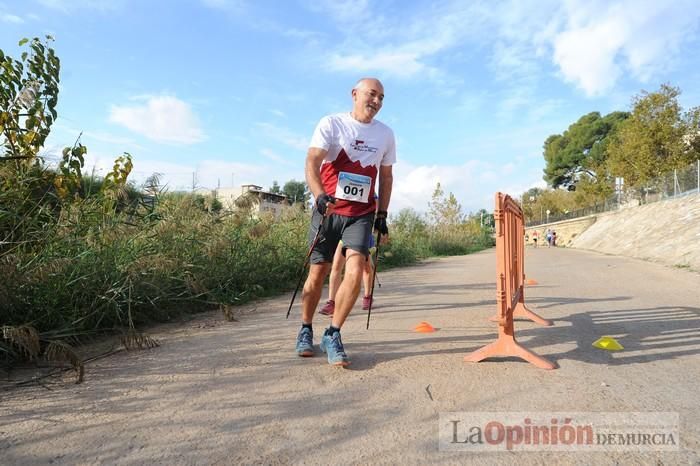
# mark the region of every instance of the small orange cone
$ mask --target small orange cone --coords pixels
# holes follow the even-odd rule
[[[435,328],[429,323],[425,321],[421,321],[415,328],[414,326],[414,330],[415,332],[424,333],[430,333],[435,331]]]
[[[536,285],[539,283],[536,280],[532,279],[527,279],[525,282],[526,285]]]

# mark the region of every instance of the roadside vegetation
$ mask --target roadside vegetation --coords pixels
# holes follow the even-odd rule
[[[80,381],[84,367],[72,345],[99,335],[119,333],[126,347],[150,347],[158,343],[138,331],[143,324],[166,321],[182,313],[221,308],[225,314],[229,306],[291,289],[296,283],[300,267],[307,250],[308,194],[303,183],[292,180],[276,190],[298,201],[284,210],[280,217],[255,213],[255,204],[243,198],[234,211],[227,211],[213,196],[164,191],[156,173],[140,187],[128,181],[135,162],[129,153],[116,157],[112,171],[102,178],[84,174],[86,148],[79,139],[63,150],[58,166],[47,165],[40,152],[57,116],[60,64],[48,38],[20,41],[26,50],[18,61],[0,51],[0,291],[0,367],[8,368],[20,361],[40,362],[75,368]],[[493,218],[486,212],[465,217],[452,193],[446,196],[438,184],[431,203],[429,217],[407,209],[390,218],[391,243],[382,247],[380,267],[406,265],[433,255],[466,254],[492,245],[491,228]]]

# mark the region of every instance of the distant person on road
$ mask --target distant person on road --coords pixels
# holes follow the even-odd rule
[[[362,78],[352,89],[353,108],[351,112],[334,114],[322,118],[314,131],[307,154],[305,171],[307,184],[316,199],[308,237],[311,244],[320,228],[319,240],[312,247],[309,272],[302,294],[302,320],[296,343],[296,354],[306,357],[314,355],[312,320],[321,297],[324,281],[329,272],[338,243],[342,240],[342,252],[345,256],[345,274],[335,296],[335,306],[331,324],[321,338],[320,349],[327,354],[328,364],[345,366],[350,363],[342,342],[340,331],[359,294],[363,271],[369,252],[367,240],[373,227],[384,236],[388,235],[387,212],[391,196],[393,181],[392,167],[396,160],[395,140],[393,132],[389,127],[374,118],[383,106],[384,90],[382,83],[374,78]],[[378,182],[378,201],[371,195],[376,192]]]
[[[557,236],[556,231],[553,230],[552,232],[551,239],[551,243],[552,247],[556,247],[556,242]]]
[[[532,235],[534,246],[536,249],[538,245],[538,238],[539,234],[537,230],[535,230]]]
[[[552,236],[551,229],[547,229],[546,234],[546,239],[548,247],[551,247],[552,243]]]

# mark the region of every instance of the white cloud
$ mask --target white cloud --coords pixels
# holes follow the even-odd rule
[[[550,61],[558,70],[561,78],[581,89],[590,97],[610,92],[622,76],[627,75],[644,82],[665,70],[680,58],[681,48],[696,36],[700,15],[696,0],[680,0],[672,2],[661,2],[654,0],[569,0],[564,3],[538,0],[472,3],[465,7],[462,1],[447,1],[422,10],[383,16],[379,5],[364,1],[358,2],[325,0],[308,7],[325,15],[346,35],[323,59],[323,65],[330,71],[374,72],[405,78],[426,77],[440,84],[454,72],[443,58],[446,51],[462,47],[481,48],[491,54],[490,64],[497,80],[509,83],[513,93],[529,94],[536,90],[542,75],[543,60]],[[520,102],[510,101],[505,106],[531,104],[531,98]],[[364,31],[361,37],[356,34],[357,29]]]
[[[550,123],[541,122],[524,126],[519,124],[512,127],[481,132],[477,137],[470,133],[454,139],[442,153],[447,160],[456,160],[465,162],[416,164],[409,162],[407,152],[414,152],[409,147],[394,168],[394,186],[390,210],[395,213],[402,208],[409,207],[419,211],[426,211],[436,183],[440,182],[445,192],[454,192],[465,213],[476,211],[481,208],[493,209],[493,193],[500,191],[517,197],[532,186],[543,186],[540,148],[543,135],[554,133],[560,122]]]
[[[373,72],[405,78],[423,76],[439,81],[444,78],[444,71],[430,63],[440,53],[460,44],[461,40],[473,33],[471,25],[481,20],[475,11],[476,7],[465,7],[461,5],[446,9],[440,6],[433,6],[422,11],[414,12],[409,18],[393,13],[389,20],[375,11],[367,1],[357,2],[324,1],[309,7],[314,10],[319,11],[329,17],[337,26],[341,32],[346,32],[346,40],[325,55],[321,64],[331,71]],[[359,29],[363,32],[361,36],[356,33]]]
[[[295,149],[300,150],[305,152],[308,148],[309,139],[298,135],[292,131],[286,128],[277,126],[270,123],[261,122],[256,123],[256,127],[263,132],[264,135]]]
[[[695,36],[700,18],[700,11],[695,0],[682,0],[671,2],[660,2],[653,0],[569,0],[565,2],[533,2],[511,1],[492,8],[487,16],[494,31],[488,41],[494,44],[492,51],[492,63],[498,79],[513,79],[512,73],[516,74],[520,86],[534,88],[533,78],[541,77],[540,62],[542,58],[549,59],[558,68],[561,78],[581,89],[587,96],[597,96],[610,92],[622,76],[629,75],[643,82],[666,70],[678,56],[681,47]]]
[[[271,109],[270,112],[275,115],[282,118],[286,118],[286,114],[280,110],[276,109]]]
[[[274,151],[268,148],[263,148],[260,150],[260,154],[269,159],[277,163],[285,165],[295,165],[291,161]]]
[[[201,128],[197,117],[193,112],[188,104],[174,97],[168,96],[152,96],[147,98],[145,105],[135,106],[113,106],[110,111],[109,120],[157,142],[168,143],[191,144],[203,141],[205,136]]]
[[[127,138],[102,131],[90,129],[89,127],[86,129],[78,128],[74,126],[65,124],[61,118],[52,127],[53,130],[60,130],[72,135],[76,136],[80,135],[83,141],[89,140],[108,143],[110,144],[127,145],[137,147],[139,147],[133,139]]]
[[[115,144],[134,144],[134,141],[131,139],[113,135],[109,133],[101,132],[83,132],[83,137],[93,139],[97,141]]]
[[[226,0],[201,0],[201,3],[206,6],[210,8],[221,9],[223,9],[227,7],[229,2]]]
[[[201,0],[201,2],[204,6],[215,9],[227,10],[233,10],[238,9],[244,6],[244,2],[240,0]]]
[[[365,22],[372,19],[373,17],[368,0],[307,0],[306,5],[309,9],[326,14],[332,20],[340,24],[356,24],[359,22]]]
[[[559,35],[555,43],[554,60],[559,66],[565,79],[578,85],[589,95],[601,94],[612,87],[621,74],[621,67],[616,62],[616,56],[622,43],[622,39],[616,26],[610,23],[605,23],[589,28],[572,31],[567,31]],[[591,47],[597,48],[596,53],[588,53]]]
[[[401,51],[384,50],[366,55],[360,54],[352,54],[346,55],[335,53],[330,55],[328,63],[328,68],[332,71],[350,71],[362,73],[375,72],[402,77],[410,77],[424,71],[429,68],[419,60],[423,57],[417,53],[409,50]]]
[[[246,28],[267,33],[278,34],[285,37],[312,42],[318,42],[322,36],[320,33],[312,30],[302,29],[281,24],[273,20],[266,14],[262,14],[254,12],[255,2],[250,3],[246,0],[200,0],[201,4],[208,8],[221,11],[229,15],[242,23]]]
[[[478,210],[482,205],[474,201],[473,194],[482,187],[479,178],[481,171],[485,170],[487,165],[480,161],[470,160],[459,166],[449,165],[430,165],[414,166],[408,163],[402,162],[394,166],[394,183],[390,208],[392,212],[397,212],[403,208],[409,207],[420,212],[428,211],[428,205],[438,181],[445,193],[453,192],[464,208],[468,210]]]
[[[134,167],[128,179],[138,186],[152,175],[158,172],[161,184],[171,190],[192,190],[193,181],[196,189],[214,189],[218,186],[225,187],[238,186],[251,183],[266,186],[271,184],[273,177],[272,168],[266,164],[252,164],[232,162],[221,159],[209,159],[190,164],[184,163],[175,163],[151,158],[147,158],[134,154],[133,159]],[[94,168],[96,176],[104,176],[112,170],[115,158],[111,153],[89,150],[85,158],[85,172],[90,173]],[[56,155],[51,159],[60,160],[60,148],[55,148]]]
[[[255,184],[264,186],[268,186],[271,182],[272,172],[270,165],[266,164],[251,164],[235,162],[231,162],[224,160],[210,159],[205,160],[198,164],[197,169],[197,177],[202,186],[215,187],[220,182],[222,186],[238,186],[242,184]]]
[[[20,17],[12,14],[6,13],[0,13],[0,22],[5,22],[9,23],[20,24],[24,23],[24,20]]]
[[[550,38],[553,49],[553,61],[559,68],[565,80],[574,84],[591,97],[609,92],[621,76],[628,73],[644,82],[657,73],[666,69],[676,56],[682,44],[694,35],[700,19],[700,10],[694,1],[665,2],[626,0],[612,4],[605,2],[585,2],[577,0],[567,2],[563,12],[567,19],[566,24]]]
[[[309,30],[294,28],[289,28],[271,27],[270,29],[274,32],[278,32],[284,36],[293,38],[298,39],[303,39],[311,41],[317,41],[321,39],[321,35],[317,32]]]
[[[65,13],[81,9],[88,9],[106,12],[121,9],[124,3],[124,0],[38,0],[38,3],[45,7]]]
[[[272,164],[264,163],[246,163],[232,162],[221,159],[210,159],[200,162],[194,169],[198,186],[205,187],[212,189],[218,186],[225,187],[236,187],[246,184],[255,184],[268,189],[276,179],[281,186],[287,181],[293,179],[299,179],[300,172],[303,180],[303,172],[299,170],[292,170],[281,167],[279,163]],[[189,181],[183,185],[191,187],[192,174],[188,173]]]

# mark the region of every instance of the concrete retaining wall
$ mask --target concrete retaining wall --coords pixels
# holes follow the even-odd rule
[[[584,217],[531,227],[526,227],[526,244],[534,245],[533,234],[536,230],[538,233],[538,244],[546,246],[546,230],[550,229],[556,232],[557,238],[557,246],[571,246],[573,241],[584,231],[596,222],[596,215]]]
[[[693,194],[682,197],[598,215],[596,222],[574,239],[572,247],[639,258],[700,271],[700,194]]]
[[[548,228],[557,232],[557,245],[592,250],[605,253],[627,256],[658,262],[668,265],[700,271],[700,194],[691,194],[683,197],[591,216],[526,228],[527,244],[532,245],[533,231],[539,231],[539,243],[546,246],[545,233]]]

